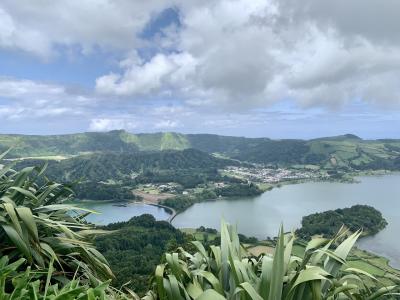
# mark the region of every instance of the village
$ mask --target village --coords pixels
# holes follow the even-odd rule
[[[323,172],[318,169],[297,169],[275,168],[268,168],[260,166],[250,167],[234,166],[230,166],[223,170],[226,175],[240,178],[248,180],[248,181],[266,183],[278,183],[283,181],[302,180],[325,179],[329,178],[329,175],[325,172]]]

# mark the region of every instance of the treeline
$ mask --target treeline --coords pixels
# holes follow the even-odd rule
[[[128,187],[118,184],[116,185],[100,183],[90,182],[86,182],[84,183],[80,183],[73,186],[72,188],[75,192],[75,196],[79,199],[102,200],[129,200],[138,199],[138,197],[132,193],[132,188]]]
[[[217,198],[217,194],[212,190],[210,189],[206,189],[201,192],[195,193],[194,193],[190,195],[178,195],[172,198],[164,199],[161,203],[164,205],[172,208],[178,212],[181,212],[185,210],[191,206],[196,203],[201,202],[208,200],[212,200]]]
[[[164,205],[170,207],[174,209],[178,212],[182,212],[191,206],[196,203],[215,199],[219,197],[236,197],[253,196],[261,194],[263,191],[256,185],[252,183],[248,184],[240,183],[232,183],[227,186],[219,188],[211,189],[204,189],[202,192],[194,193],[190,195],[179,195],[175,197],[163,200],[162,203]]]
[[[303,217],[302,222],[301,221],[302,227],[295,232],[303,239],[308,239],[315,235],[322,235],[325,237],[333,237],[344,224],[350,231],[354,232],[361,229],[363,230],[364,235],[371,235],[375,234],[386,227],[387,222],[380,212],[371,206],[363,205],[356,205],[349,208],[331,210],[313,214]]]
[[[259,195],[264,192],[256,185],[257,184],[252,183],[244,184],[231,184],[227,186],[221,187],[216,189],[215,192],[218,196],[227,197],[235,197],[254,196]]]
[[[111,230],[111,233],[96,237],[95,242],[96,248],[103,254],[110,264],[112,270],[116,278],[113,282],[113,286],[118,288],[127,283],[127,287],[142,295],[148,290],[151,277],[156,267],[160,262],[163,255],[166,251],[171,251],[175,250],[180,246],[187,245],[192,238],[186,235],[165,221],[156,221],[152,215],[145,214],[134,218],[126,222],[121,222],[115,223],[102,227],[102,229]]]

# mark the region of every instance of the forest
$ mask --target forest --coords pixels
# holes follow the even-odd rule
[[[178,195],[174,197],[163,200],[161,203],[166,206],[170,207],[174,209],[178,212],[182,212],[191,206],[196,203],[205,201],[210,200],[214,200],[220,197],[226,197],[255,196],[261,194],[263,191],[253,184],[242,183],[238,183],[234,182],[236,183],[231,183],[224,187],[218,188],[208,188],[190,195]]]
[[[132,188],[124,186],[120,184],[109,184],[90,182],[84,182],[82,183],[78,183],[72,186],[73,191],[74,190],[76,198],[86,200],[86,199],[95,200],[112,200],[119,201],[140,199],[132,193]]]
[[[315,235],[321,235],[330,238],[334,236],[343,225],[352,232],[362,229],[363,231],[363,235],[371,235],[375,234],[386,227],[387,222],[380,212],[371,206],[365,205],[354,205],[353,207],[326,211],[313,214],[303,217],[301,223],[302,227],[295,232],[304,239],[309,239]]]
[[[181,151],[168,150],[170,151],[126,153],[118,154],[112,152],[108,153],[83,155],[59,161],[52,160],[48,161],[49,169],[47,176],[52,179],[63,182],[84,181],[88,180],[95,182],[111,180],[116,181],[131,181],[138,177],[136,181],[146,183],[146,182],[183,181],[188,177],[192,177],[194,181],[203,181],[201,177],[217,176],[217,168],[222,168],[228,165],[239,165],[240,163],[231,160],[218,158],[204,152],[193,149],[189,149]],[[30,165],[40,165],[46,162],[43,160],[27,160],[17,161],[15,168],[20,169]]]
[[[152,215],[143,215],[133,218],[126,222],[113,223],[103,227],[101,229],[110,231],[110,234],[100,236],[95,239],[95,246],[105,257],[108,261],[115,276],[113,281],[113,285],[119,288],[123,285],[129,282],[127,286],[142,296],[148,289],[152,273],[155,268],[160,262],[164,253],[168,251],[172,251],[181,246],[188,246],[191,238],[180,231],[167,222],[163,221],[156,221]]]

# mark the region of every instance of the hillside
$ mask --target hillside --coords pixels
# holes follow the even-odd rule
[[[92,153],[118,153],[131,154],[143,151],[181,150],[192,148],[209,153],[218,153],[226,157],[243,161],[281,166],[312,164],[319,165],[325,168],[384,169],[400,170],[400,140],[389,139],[381,140],[364,140],[352,134],[308,140],[297,140],[293,139],[273,140],[266,138],[252,138],[223,136],[208,134],[184,134],[174,133],[132,134],[122,130],[118,130],[102,133],[84,133],[65,135],[43,136],[13,135],[0,135],[0,150],[5,150],[13,146],[12,157],[30,157],[60,155],[68,156]]]
[[[141,177],[145,177],[147,173],[151,173],[151,177],[156,178],[162,174],[166,174],[172,178],[175,173],[181,174],[190,173],[206,173],[230,165],[235,165],[239,163],[225,159],[217,158],[204,152],[194,149],[187,149],[181,151],[171,150],[152,152],[116,153],[111,152],[107,153],[97,153],[78,156],[58,161],[49,161],[49,166],[47,175],[52,179],[64,182],[80,180],[83,181],[104,181],[111,180],[132,179],[140,173]],[[26,166],[43,164],[43,160],[37,160],[27,159],[17,163],[16,168],[20,169]],[[189,170],[197,170],[195,172]]]
[[[41,136],[37,135],[0,135],[0,151],[4,151],[11,147],[13,148],[11,155],[14,157],[31,157],[61,155],[77,155],[92,152],[125,152],[150,151],[173,150],[182,150],[191,148],[191,144],[185,135],[176,133],[132,134],[122,130],[116,130],[108,132],[89,132],[73,134]]]
[[[19,157],[61,155],[75,155],[90,152],[99,152],[106,151],[127,152],[138,151],[138,146],[133,143],[128,143],[121,138],[120,132],[114,131],[103,133],[97,133],[93,132],[89,133],[82,133],[63,135],[40,136],[34,135],[0,135],[0,151],[4,151],[12,146],[13,150],[10,156]]]

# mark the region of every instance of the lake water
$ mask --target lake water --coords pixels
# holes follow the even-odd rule
[[[169,218],[170,214],[163,208],[158,207],[141,203],[122,203],[127,206],[118,206],[115,203],[106,201],[74,201],[73,204],[83,208],[86,208],[98,212],[98,214],[90,214],[87,218],[86,216],[87,221],[100,225],[105,225],[110,223],[122,221],[126,221],[135,216],[138,216],[144,214],[151,214],[158,220],[166,220]]]
[[[272,237],[277,235],[280,224],[283,223],[285,230],[288,231],[300,227],[301,218],[306,215],[332,209],[348,207],[357,204],[367,204],[379,209],[390,224],[375,236],[359,240],[359,247],[377,253],[390,259],[392,266],[400,268],[400,260],[400,174],[386,176],[359,177],[360,183],[354,184],[315,182],[284,186],[265,193],[257,197],[235,199],[237,200],[221,200],[196,204],[175,218],[172,223],[179,228],[204,226],[219,229],[221,217],[233,224],[237,224],[239,233],[264,239],[268,236]]]
[[[219,229],[221,217],[229,222],[237,225],[240,233],[264,239],[268,236],[275,237],[282,222],[286,231],[300,227],[301,218],[306,215],[331,209],[348,207],[357,204],[367,204],[379,209],[390,224],[375,236],[361,239],[358,243],[360,247],[389,258],[392,266],[400,268],[400,179],[400,174],[384,176],[359,177],[360,183],[354,184],[314,182],[292,185],[288,185],[274,189],[256,197],[213,201],[195,204],[183,213],[176,216],[172,223],[175,227],[183,228],[187,227],[196,228],[202,225],[208,227]],[[97,224],[105,224],[113,222],[129,220],[131,217],[147,213],[154,215],[159,220],[166,220],[170,216],[164,209],[139,203],[128,204],[127,207],[118,207],[109,202],[98,202],[79,202],[79,204],[102,213],[98,215],[89,215],[88,220]]]

